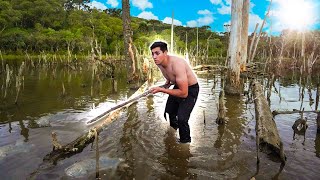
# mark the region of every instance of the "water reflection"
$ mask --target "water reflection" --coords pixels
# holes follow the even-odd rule
[[[225,129],[225,125],[223,124],[219,124],[217,130],[218,128],[218,136],[214,144],[215,149],[216,148],[221,148],[222,146],[223,140],[223,136]]]
[[[243,113],[245,105],[243,98],[241,97],[226,95],[226,100],[225,105],[227,109],[227,114],[228,119],[225,126],[224,139],[225,140],[224,147],[225,151],[229,152],[232,154],[236,152],[236,147],[241,143],[240,139],[243,133],[243,131],[245,126],[246,120],[243,116]]]
[[[27,142],[29,137],[29,129],[25,127],[24,123],[21,119],[19,122],[20,128],[21,129],[20,134],[25,138],[24,141],[25,142]]]
[[[135,172],[134,172],[136,164],[135,162],[135,158],[134,145],[136,144],[137,140],[135,135],[135,131],[134,125],[138,119],[138,113],[136,103],[128,108],[127,115],[127,119],[123,126],[123,131],[121,139],[120,137],[120,142],[122,149],[123,155],[124,153],[125,163],[131,168],[127,168],[125,173],[121,174],[121,178],[127,178],[131,179],[135,177]]]
[[[176,144],[177,133],[173,132],[168,123],[162,117],[165,100],[163,95],[151,96],[141,99],[138,103],[133,105],[124,112],[124,116],[109,126],[104,131],[108,138],[100,141],[102,152],[106,153],[106,157],[123,158],[125,167],[118,169],[116,174],[106,175],[114,179],[249,179],[253,174],[262,179],[281,179],[300,178],[302,173],[309,174],[308,178],[316,178],[318,171],[314,170],[319,163],[320,151],[320,135],[312,132],[307,135],[305,146],[292,142],[292,124],[294,120],[290,115],[280,119],[276,122],[288,154],[289,163],[284,167],[265,156],[262,164],[256,165],[256,155],[254,146],[255,142],[254,122],[249,122],[253,117],[252,102],[245,103],[243,97],[225,96],[228,120],[225,125],[217,125],[215,121],[217,114],[216,103],[218,94],[220,90],[220,75],[199,77],[200,87],[200,92],[197,106],[193,112],[190,120],[193,142],[189,145]],[[3,127],[0,134],[5,140],[10,139],[8,134],[14,132],[25,141],[39,143],[35,145],[39,150],[7,159],[8,161],[0,164],[0,174],[4,174],[8,177],[12,176],[17,169],[22,174],[29,174],[22,168],[21,162],[28,162],[30,157],[41,160],[42,156],[37,154],[46,154],[50,144],[46,136],[42,136],[44,131],[55,129],[68,132],[65,137],[71,136],[73,125],[66,125],[72,120],[79,124],[81,114],[93,105],[108,99],[108,102],[122,101],[128,94],[126,82],[121,79],[101,79],[102,82],[92,88],[99,88],[99,92],[94,90],[91,98],[91,71],[78,74],[73,71],[60,72],[58,67],[54,78],[44,71],[38,76],[38,71],[33,71],[33,76],[39,77],[39,81],[31,78],[26,80],[25,88],[22,92],[22,103],[19,110],[14,106],[0,106],[9,110],[5,113],[1,112],[1,116],[5,116],[5,120],[9,125],[9,132]],[[277,88],[276,92],[272,90],[270,96],[270,104],[272,109],[292,109],[292,107],[299,109],[302,102],[298,101],[300,93],[298,85],[285,82],[281,79],[276,81],[273,86]],[[58,99],[62,89],[62,82],[64,82],[66,93],[76,101],[63,104],[63,99]],[[41,126],[38,120],[47,115],[44,119],[52,121],[52,126],[47,129],[27,129]],[[65,169],[68,159],[51,168],[56,170],[56,178],[63,176],[57,169]],[[89,159],[95,160],[92,154],[84,151],[72,158]],[[97,161],[92,161],[90,174],[94,173],[94,165]],[[315,99],[315,88],[311,87],[312,99]],[[315,124],[311,122],[308,130],[315,130]],[[309,107],[310,94],[304,98]],[[100,169],[100,177],[105,178],[101,175],[108,171]],[[50,172],[42,172],[50,178]],[[32,92],[37,94],[27,97]],[[206,120],[204,124],[204,110]],[[82,83],[88,85],[82,87]],[[287,88],[282,84],[288,84]],[[313,103],[312,108],[317,104]],[[19,131],[14,131],[17,127]],[[2,131],[6,131],[4,136]]]
[[[188,173],[189,165],[189,159],[193,156],[190,152],[190,144],[181,144],[177,143],[176,133],[178,133],[173,128],[169,127],[168,128],[167,133],[165,139],[164,137],[165,151],[160,159],[160,163],[165,167],[167,175],[162,175],[165,176],[161,178],[170,178],[174,177],[182,179],[188,178],[189,177],[190,179],[190,174]]]
[[[316,157],[320,158],[320,133],[317,133],[316,136],[314,143],[315,141],[315,151]]]

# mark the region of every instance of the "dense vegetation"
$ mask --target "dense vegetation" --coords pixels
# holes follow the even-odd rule
[[[89,1],[77,0],[4,0],[0,2],[0,50],[6,54],[20,54],[31,53],[38,54],[43,52],[50,53],[64,53],[68,50],[75,54],[88,54],[91,50],[92,46],[99,44],[102,54],[106,54],[119,55],[123,53],[123,39],[121,13],[121,9],[109,9],[102,11],[91,9],[85,4]],[[144,52],[148,47],[151,42],[157,38],[167,40],[170,44],[171,25],[163,23],[157,20],[148,20],[132,17],[133,40],[138,52]],[[226,54],[226,39],[218,34],[211,31],[209,26],[205,26],[198,29],[199,33],[199,52],[205,50],[208,43],[210,47],[209,56],[216,55]],[[188,35],[188,48],[190,52],[194,52],[196,48],[196,35],[197,29],[179,26],[175,28],[175,48],[176,52],[184,52],[185,46],[186,32]]]
[[[2,0],[0,3],[0,49],[1,54],[13,54],[18,55],[46,53],[47,54],[68,54],[87,55],[92,51],[93,47],[99,47],[102,55],[106,54],[116,56],[123,54],[123,37],[122,28],[121,9],[107,9],[103,11],[92,9],[86,5],[91,0]],[[283,58],[297,59],[301,58],[301,52],[307,58],[309,57],[314,60],[319,56],[320,30],[305,32],[305,46],[302,46],[302,33],[295,31],[284,30],[280,36],[270,38],[266,33],[262,32],[256,54],[256,58],[262,58],[271,57],[275,59],[280,57]],[[216,32],[212,32],[209,26],[194,28],[179,26],[174,27],[174,50],[178,53],[184,53],[187,43],[189,54],[205,57],[225,57],[227,54],[228,38],[228,32],[220,34]],[[171,25],[163,23],[157,20],[149,20],[132,17],[132,21],[133,41],[138,53],[142,55],[148,52],[148,47],[153,40],[157,39],[164,39],[170,44]],[[252,34],[249,38],[249,46],[253,36]],[[199,40],[197,49],[197,30]],[[302,52],[302,48],[306,48]]]

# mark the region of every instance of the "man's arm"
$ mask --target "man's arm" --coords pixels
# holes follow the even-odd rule
[[[151,92],[154,94],[158,92],[162,92],[170,95],[178,97],[185,98],[188,96],[188,81],[187,77],[186,70],[183,66],[185,64],[181,65],[180,63],[173,67],[175,73],[176,79],[176,84],[178,87],[178,89],[167,89],[159,87],[155,87],[151,89]]]

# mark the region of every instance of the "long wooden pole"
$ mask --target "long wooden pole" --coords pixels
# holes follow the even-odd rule
[[[111,108],[98,116],[91,120],[87,122],[87,124],[91,124],[102,119],[103,117],[107,116],[110,112],[115,111],[115,110],[120,108],[132,102],[137,101],[137,100],[150,94],[150,91],[148,90],[143,93],[135,97],[129,99]]]

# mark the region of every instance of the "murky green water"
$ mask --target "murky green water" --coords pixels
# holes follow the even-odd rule
[[[265,179],[278,178],[283,179],[298,178],[313,179],[317,178],[320,161],[320,135],[316,133],[315,113],[307,113],[309,127],[306,134],[306,139],[303,144],[303,136],[298,136],[293,140],[292,124],[299,116],[298,114],[284,115],[277,115],[275,119],[284,147],[287,158],[286,164],[282,170],[279,162],[275,161],[268,155],[261,153],[260,165],[256,166],[256,158],[254,106],[245,96],[238,98],[226,96],[227,118],[227,124],[218,126],[215,122],[217,115],[217,103],[221,79],[219,74],[212,75],[199,75],[200,91],[198,101],[189,121],[191,129],[192,144],[188,145],[176,144],[177,133],[170,129],[169,124],[163,117],[163,113],[167,95],[159,94],[142,99],[121,114],[119,118],[105,128],[99,136],[100,169],[99,174],[104,179],[238,179],[248,179],[255,174],[257,179]],[[104,111],[130,96],[131,92],[124,80],[123,72],[119,71],[115,81],[103,76],[95,77],[92,82],[92,70],[90,66],[84,66],[81,71],[73,71],[68,68],[57,68],[54,73],[51,67],[38,70],[27,70],[24,83],[17,105],[14,104],[15,94],[15,88],[12,86],[6,99],[1,103],[0,122],[0,175],[5,179],[24,179],[30,177],[31,173],[36,171],[35,179],[95,179],[96,173],[95,165],[96,147],[87,146],[83,152],[58,162],[56,166],[41,166],[43,157],[52,150],[51,141],[51,131],[57,132],[59,142],[66,145],[88,130],[87,121],[97,116]],[[285,110],[298,109],[302,106],[307,110],[315,110],[315,103],[311,103],[307,88],[303,89],[299,87],[299,77],[290,76],[286,79],[278,79],[274,85],[270,100],[272,110]],[[316,100],[316,89],[314,85],[309,88],[312,99]],[[300,93],[305,92],[302,104]],[[317,78],[312,78],[313,84],[317,83]],[[65,88],[65,94],[62,89],[63,83]],[[4,93],[2,89],[2,98]]]

